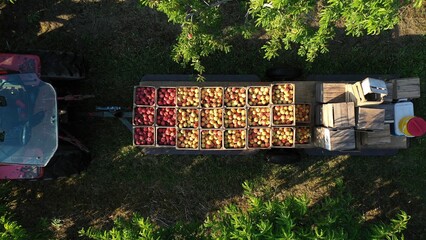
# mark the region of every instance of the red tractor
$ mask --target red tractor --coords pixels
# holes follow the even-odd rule
[[[90,161],[90,152],[83,144],[67,131],[63,123],[67,113],[68,100],[80,100],[85,96],[75,95],[57,96],[58,89],[53,88],[58,82],[75,82],[84,79],[85,75],[83,60],[80,56],[70,53],[46,52],[42,51],[35,54],[16,54],[12,53],[0,54],[0,179],[46,179],[64,176],[79,172],[87,167]]]

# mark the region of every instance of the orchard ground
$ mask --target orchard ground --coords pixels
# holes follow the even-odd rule
[[[137,212],[152,219],[161,225],[168,225],[178,222],[202,221],[206,215],[231,202],[243,204],[241,183],[246,180],[254,182],[258,191],[281,198],[293,194],[297,195],[306,194],[315,203],[332,192],[335,178],[342,177],[355,200],[355,206],[364,216],[367,221],[379,221],[393,216],[400,208],[412,216],[406,234],[406,239],[425,239],[426,205],[426,146],[426,138],[416,139],[410,148],[392,157],[361,158],[344,156],[331,158],[306,158],[296,165],[282,166],[266,164],[260,155],[245,157],[192,156],[145,156],[136,148],[132,148],[131,135],[118,120],[108,119],[81,123],[81,137],[93,153],[93,161],[88,170],[79,176],[53,181],[19,182],[0,182],[1,199],[24,227],[34,233],[48,230],[57,239],[75,239],[79,229],[91,226],[107,229],[118,216],[128,217]],[[40,1],[18,0],[15,4],[3,6],[0,15],[0,50],[4,52],[34,49],[64,50],[83,52],[90,65],[90,71],[84,85],[84,93],[96,94],[96,98],[87,102],[82,108],[88,110],[107,105],[132,106],[132,89],[143,74],[193,73],[170,60],[170,50],[180,29],[168,23],[166,17],[150,9],[140,7],[137,1],[92,1],[86,0],[60,1],[50,0]],[[293,51],[283,52],[280,57],[270,62],[264,60],[259,48],[264,40],[260,39],[247,41],[237,38],[230,54],[216,54],[205,61],[207,73],[222,74],[255,74],[262,77],[269,67],[281,63],[304,68],[306,74],[387,73],[406,77],[417,76],[422,79],[422,98],[415,100],[416,114],[426,118],[426,63],[426,8],[418,10],[408,8],[401,11],[402,22],[396,29],[373,37],[351,38],[341,33],[330,44],[330,52],[321,56],[313,63],[307,63]]]

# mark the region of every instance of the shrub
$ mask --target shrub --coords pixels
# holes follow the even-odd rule
[[[248,207],[244,208],[233,204],[228,205],[207,219],[198,228],[196,223],[188,224],[177,224],[171,227],[165,228],[160,227],[148,219],[135,215],[129,222],[121,219],[115,221],[114,226],[111,230],[103,231],[90,228],[80,230],[80,235],[89,237],[93,239],[386,239],[403,239],[402,231],[405,230],[410,217],[402,210],[389,224],[381,223],[373,224],[365,222],[352,206],[353,198],[345,192],[342,182],[338,181],[335,193],[331,196],[325,198],[319,203],[309,207],[309,200],[305,197],[291,196],[282,201],[276,199],[268,200],[255,195],[251,186],[247,183],[243,184]]]
[[[3,206],[0,206],[0,240],[24,240],[29,239],[29,237],[25,229],[17,222],[12,220],[11,217],[10,213],[7,212]]]

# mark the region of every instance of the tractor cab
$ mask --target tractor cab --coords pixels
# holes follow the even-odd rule
[[[41,167],[45,167],[53,156],[58,147],[57,99],[55,89],[48,83],[41,81],[36,73],[20,73],[14,74],[0,75],[0,166],[0,176],[4,178],[16,178],[16,174],[25,174],[31,169],[36,170]],[[18,166],[26,166],[25,170]],[[10,171],[15,168],[17,171]]]

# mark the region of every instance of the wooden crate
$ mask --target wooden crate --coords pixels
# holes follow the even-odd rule
[[[403,78],[401,79],[396,79],[392,80],[393,86],[393,99],[417,98],[421,97],[420,96],[420,79],[418,78]]]
[[[347,85],[346,83],[317,83],[316,86],[316,101],[322,103],[332,103],[345,102],[347,99],[346,93]]]
[[[389,103],[393,102],[393,82],[386,82],[386,86],[388,91],[388,93],[385,97],[384,95],[383,101],[387,103]]]
[[[392,104],[385,104],[385,103],[383,104],[367,106],[364,106],[364,108],[384,109],[385,111],[385,123],[393,123],[394,121],[394,105]]]
[[[360,137],[361,145],[374,145],[387,144],[391,143],[391,135],[390,124],[385,124],[384,128],[382,130],[368,131],[361,131],[360,133]]]
[[[350,150],[355,149],[356,146],[355,133],[354,129],[342,129],[338,130],[329,128],[321,127],[316,127],[315,130],[315,138],[314,142],[315,146],[320,147],[326,149],[330,151],[335,151]]]
[[[353,84],[349,95],[349,99],[354,102],[355,102],[355,106],[360,106],[375,105],[383,103],[385,95],[381,94],[371,93],[367,95],[364,95],[364,94],[361,83],[359,82],[355,82],[357,83]]]
[[[342,103],[331,103],[320,105],[320,111],[318,115],[319,117],[319,125],[322,125],[326,127],[335,128],[350,128],[355,126],[355,110],[353,102],[347,102]]]
[[[374,108],[358,107],[356,110],[356,127],[357,129],[366,130],[380,130],[384,129],[385,117],[385,109]]]

